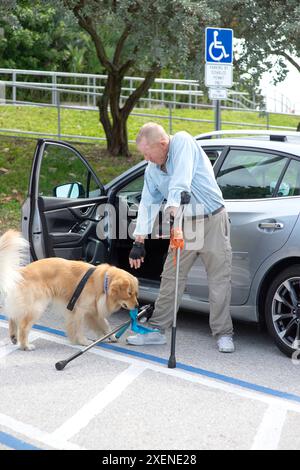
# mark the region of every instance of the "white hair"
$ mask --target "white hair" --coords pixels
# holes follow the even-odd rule
[[[142,126],[136,138],[136,142],[137,146],[141,142],[144,138],[148,144],[152,144],[157,142],[161,140],[169,140],[169,136],[168,135],[162,126],[156,123],[152,122],[148,122]]]

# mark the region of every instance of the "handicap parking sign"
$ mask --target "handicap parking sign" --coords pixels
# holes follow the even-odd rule
[[[233,58],[233,30],[226,28],[213,28],[209,27],[205,29],[205,37],[206,63],[213,63],[232,64]]]

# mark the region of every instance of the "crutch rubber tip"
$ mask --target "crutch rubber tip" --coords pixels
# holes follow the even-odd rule
[[[61,370],[63,370],[67,364],[69,362],[67,361],[63,360],[65,361],[60,361],[55,364],[55,368],[60,371]]]
[[[176,358],[174,356],[170,356],[168,363],[168,368],[176,368]]]

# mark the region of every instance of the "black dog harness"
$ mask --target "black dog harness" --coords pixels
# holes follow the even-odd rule
[[[77,286],[67,306],[67,309],[71,311],[74,309],[75,303],[76,303],[78,299],[88,280],[95,270],[96,268],[93,267],[89,269],[88,270],[84,275]]]

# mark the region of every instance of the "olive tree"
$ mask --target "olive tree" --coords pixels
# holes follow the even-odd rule
[[[200,45],[203,40],[203,27],[211,22],[217,21],[219,15],[213,11],[208,0],[154,0],[150,1],[138,0],[61,0],[66,8],[73,13],[74,17],[78,23],[90,36],[95,46],[98,59],[107,75],[104,91],[98,102],[100,120],[105,132],[108,150],[111,155],[129,155],[127,132],[127,119],[132,110],[142,96],[146,94],[156,78],[160,76],[163,69],[185,71],[189,64],[200,63]],[[121,97],[121,90],[124,77],[133,74],[145,77],[138,87],[122,102]]]

